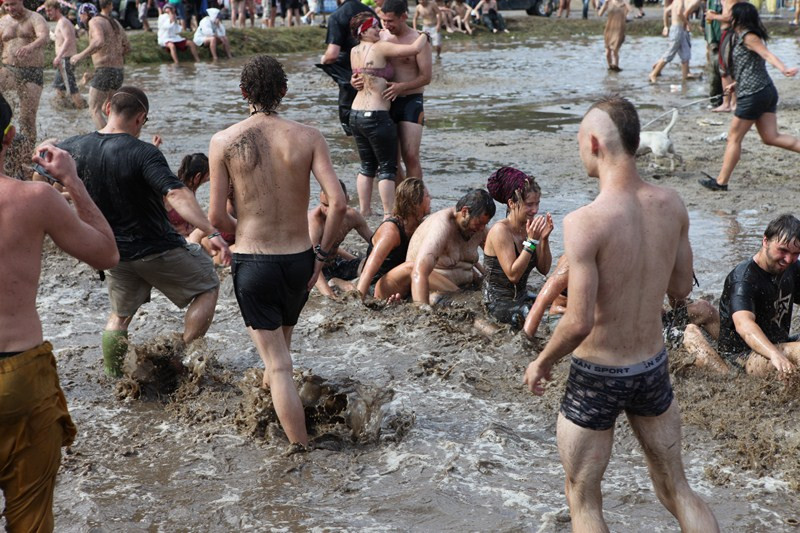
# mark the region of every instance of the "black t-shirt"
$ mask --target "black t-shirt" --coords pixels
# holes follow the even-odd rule
[[[781,274],[774,276],[760,268],[752,258],[739,264],[726,278],[719,306],[720,318],[720,335],[718,343],[719,351],[725,355],[738,355],[751,349],[735,330],[732,315],[736,312],[745,310],[754,313],[756,322],[770,341],[775,344],[787,342],[789,335],[794,302],[800,301],[800,264],[794,263]]]
[[[72,137],[62,142],[59,146],[70,153],[76,161],[78,175],[84,183],[89,194],[108,221],[114,233],[121,260],[132,260],[172,249],[185,244],[184,238],[174,230],[167,217],[162,197],[171,190],[185,186],[170,169],[162,153],[154,146],[125,133],[113,134],[93,133]]]
[[[350,30],[350,21],[352,17],[361,12],[368,11],[378,18],[373,11],[369,7],[357,0],[345,0],[337,9],[335,12],[328,17],[326,44],[334,44],[339,45],[341,49],[337,63],[350,68],[350,50],[359,43],[352,36]]]

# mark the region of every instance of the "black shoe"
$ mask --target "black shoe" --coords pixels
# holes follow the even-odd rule
[[[721,185],[717,183],[717,181],[707,174],[703,173],[706,177],[697,181],[699,184],[708,189],[714,191],[728,191],[728,185]]]

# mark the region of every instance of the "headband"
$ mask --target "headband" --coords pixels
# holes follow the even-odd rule
[[[371,28],[380,26],[377,18],[372,17],[363,22],[359,27],[357,34],[359,37],[365,32]]]

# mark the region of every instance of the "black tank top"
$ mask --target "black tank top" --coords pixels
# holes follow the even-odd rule
[[[490,304],[500,301],[512,301],[527,295],[527,283],[530,273],[537,263],[537,259],[536,252],[534,252],[530,261],[520,280],[515,285],[510,281],[503,270],[497,257],[488,255],[484,255],[484,266],[486,271],[482,288],[484,303]],[[516,253],[517,248],[516,243],[514,245]]]
[[[405,262],[410,238],[405,234],[404,225],[402,221],[394,217],[390,217],[382,222],[381,225],[387,222],[393,223],[399,230],[401,242],[398,246],[392,249],[373,278],[371,283],[376,283],[378,279],[397,266]],[[366,253],[368,259],[374,247],[372,240],[380,227],[380,225],[371,238]]]

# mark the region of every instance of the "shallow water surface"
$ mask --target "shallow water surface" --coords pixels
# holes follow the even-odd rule
[[[246,334],[226,278],[204,352],[214,360],[197,389],[186,388],[171,402],[114,400],[114,384],[101,376],[99,337],[108,309],[104,288],[86,268],[52,253],[53,264],[45,270],[40,298],[46,338],[55,339],[64,387],[81,434],[65,460],[55,498],[58,531],[265,531],[269,530],[566,531],[569,527],[555,437],[558,389],[537,400],[521,390],[522,373],[536,348],[508,332],[491,339],[473,330],[470,309],[442,316],[406,306],[373,311],[354,301],[334,302],[312,297],[296,329],[293,353],[296,364],[326,378],[351,378],[372,388],[393,390],[392,400],[380,407],[384,417],[412,421],[408,433],[394,442],[343,445],[338,451],[321,449],[305,456],[281,457],[281,439],[272,444],[240,434],[233,424],[242,399],[237,384],[248,368],[262,365]],[[586,177],[577,154],[575,136],[580,118],[593,100],[610,90],[624,93],[639,105],[643,123],[675,105],[704,97],[705,84],[695,83],[676,93],[669,89],[680,77],[676,66],[667,67],[663,84],[649,86],[644,75],[666,45],[662,38],[629,38],[622,51],[622,74],[606,73],[600,38],[582,38],[568,42],[446,43],[445,57],[434,65],[434,82],[426,92],[426,120],[421,159],[435,210],[452,205],[470,187],[485,186],[487,176],[500,165],[518,166],[535,175],[543,188],[542,208],[555,216],[554,257],[560,256],[562,216],[594,198],[597,183]],[[161,134],[165,154],[175,169],[183,154],[206,150],[211,134],[247,116],[237,85],[242,59],[214,64],[126,68],[126,81],[146,89],[152,110],[143,137]],[[718,462],[713,443],[696,437],[700,427],[684,440],[684,458],[691,485],[712,505],[725,531],[787,531],[798,501],[780,479],[751,477],[747,472],[731,471],[727,485],[714,485],[704,472]],[[614,531],[675,531],[678,523],[656,501],[642,456],[621,418],[614,453],[604,480],[606,517]],[[760,232],[773,214],[761,209],[715,213],[690,204],[696,270],[704,292],[716,297],[728,268],[754,251]],[[316,55],[282,56],[290,78],[283,115],[320,128],[329,142],[337,172],[353,192],[359,161],[352,142],[337,126],[335,85],[313,66]],[[180,314],[158,293],[133,322],[131,337],[137,343],[181,329]],[[87,112],[55,111],[44,100],[39,130],[60,137],[91,130]],[[794,42],[779,40],[770,45],[789,64],[797,60]],[[695,56],[702,55],[703,41],[693,39]],[[466,303],[480,314],[473,296]]]

